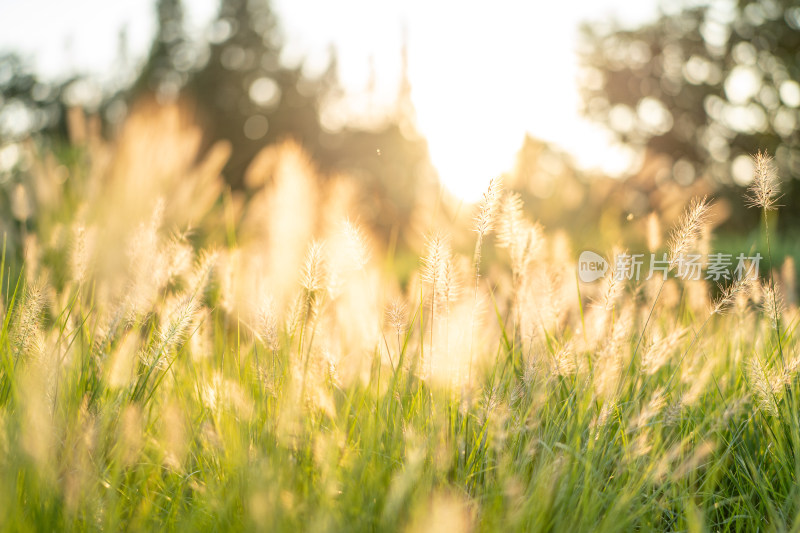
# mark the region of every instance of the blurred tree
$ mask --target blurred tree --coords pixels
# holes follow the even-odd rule
[[[657,181],[670,178],[685,186],[700,178],[709,180],[724,195],[740,195],[752,172],[749,156],[762,148],[773,154],[784,183],[784,205],[797,205],[800,195],[800,136],[798,132],[800,97],[800,9],[795,0],[738,0],[661,14],[654,23],[634,29],[622,29],[614,23],[607,26],[587,25],[583,27],[583,77],[584,111],[589,117],[607,124],[622,141],[644,149],[648,159],[666,158],[667,170],[657,177]],[[780,221],[783,227],[800,224],[800,211],[784,209]],[[732,218],[732,224],[747,222],[738,216]]]
[[[71,73],[65,77],[53,79],[42,78],[15,52],[0,53],[0,143],[14,142],[35,134],[40,141],[65,147],[71,138],[68,114],[89,112],[106,120],[98,124],[105,129],[121,118],[124,113],[124,99],[130,93],[129,88],[132,79],[127,52],[127,39],[124,29],[119,35],[116,77],[112,82],[103,86],[96,80],[77,72]]]
[[[184,12],[181,0],[158,0],[156,4],[157,27],[146,63],[142,68],[131,90],[134,95],[146,90],[154,90],[163,97],[175,96],[188,79],[188,71],[198,63],[192,52],[194,48],[189,41],[184,30]]]
[[[77,74],[61,81],[42,81],[16,54],[0,55],[0,146],[37,133],[45,141],[65,142],[69,136],[67,116],[70,109],[83,110],[102,118],[102,127],[109,135],[136,99],[154,97],[161,102],[183,97],[194,102],[207,147],[224,138],[232,144],[232,154],[223,172],[232,187],[243,187],[243,178],[254,157],[263,147],[291,138],[301,143],[323,175],[346,173],[357,178],[359,200],[364,209],[364,221],[387,238],[395,229],[407,228],[415,207],[419,181],[432,175],[426,143],[415,129],[407,75],[398,90],[396,111],[371,128],[342,125],[326,126],[323,117],[326,110],[337,110],[342,92],[338,84],[335,50],[331,50],[328,66],[310,73],[303,63],[288,67],[283,59],[283,44],[269,0],[220,0],[219,11],[203,38],[197,39],[186,30],[182,0],[156,0],[157,28],[144,66],[132,75],[124,31],[120,33],[118,65],[122,65],[111,83],[102,87],[94,80]]]
[[[60,83],[43,82],[27,66],[19,56],[13,53],[0,54],[0,141],[7,140],[12,141],[28,135],[32,132],[46,131],[66,136],[66,109],[63,99],[63,93],[68,86],[75,81],[75,77]]]
[[[331,50],[329,64],[314,75],[309,75],[303,64],[288,67],[282,59],[283,45],[276,18],[268,0],[220,0],[219,10],[207,33],[207,43],[196,43],[188,52],[180,0],[157,0],[159,28],[148,59],[128,98],[133,101],[146,93],[155,93],[157,98],[170,98],[180,94],[195,102],[207,147],[220,140],[231,141],[232,154],[224,170],[225,177],[233,187],[242,187],[246,170],[258,152],[266,146],[291,138],[302,144],[318,167],[326,174],[342,172],[354,175],[358,180],[361,198],[371,225],[387,236],[394,226],[406,227],[415,203],[414,195],[419,177],[430,170],[427,147],[412,125],[407,82],[399,89],[398,114],[371,130],[345,126],[336,130],[324,127],[321,117],[325,106],[335,106],[340,95],[335,51]]]
[[[301,67],[287,68],[280,62],[282,47],[277,32],[275,17],[267,1],[237,0],[222,0],[218,16],[212,25],[208,63],[191,78],[187,91],[198,104],[198,108],[206,120],[210,143],[223,138],[233,143],[234,150],[225,171],[231,184],[239,185],[247,165],[263,146],[290,137],[303,144],[315,160],[320,162],[323,155],[318,149],[320,132],[319,117],[319,105],[335,82],[335,61],[331,62],[328,73],[316,79],[310,79],[302,75]]]

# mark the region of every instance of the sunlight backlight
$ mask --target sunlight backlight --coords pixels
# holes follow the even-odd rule
[[[378,79],[378,99],[389,105],[395,95],[401,67],[399,50],[405,33],[408,39],[409,74],[418,127],[428,140],[432,160],[447,191],[469,202],[477,199],[491,178],[513,168],[515,155],[527,132],[571,152],[579,166],[619,175],[632,165],[633,153],[614,144],[607,130],[580,117],[579,69],[576,48],[580,21],[614,14],[624,25],[644,21],[655,14],[655,2],[628,3],[623,0],[577,1],[548,4],[546,9],[537,4],[503,0],[493,3],[490,10],[475,2],[389,2],[378,7],[363,0],[349,0],[330,7],[316,0],[279,1],[289,32],[311,50],[322,50],[326,37],[338,45],[342,81],[349,87],[364,87],[370,83],[370,63]],[[312,27],[302,14],[312,10],[320,13],[318,20],[333,20],[337,23]]]
[[[489,6],[476,2],[393,0],[379,3],[368,0],[344,0],[335,3],[318,0],[272,0],[285,38],[285,61],[299,63],[305,59],[304,71],[326,63],[331,45],[336,47],[340,81],[352,98],[350,114],[365,116],[390,110],[397,96],[402,68],[401,49],[405,41],[408,45],[408,71],[418,127],[428,140],[432,159],[446,189],[468,202],[477,198],[490,178],[511,169],[526,132],[570,152],[581,167],[619,175],[633,162],[630,151],[614,145],[605,129],[580,117],[577,47],[578,26],[584,20],[602,20],[613,14],[623,25],[638,24],[656,15],[656,0],[633,3],[622,0],[576,0],[546,4],[501,0]],[[125,0],[123,13],[113,16],[95,0],[89,0],[78,9],[49,0],[3,5],[13,24],[0,24],[0,46],[15,46],[34,56],[37,67],[47,74],[63,76],[68,68],[109,75],[119,70],[114,43],[118,31],[126,26],[131,55],[142,58],[155,21],[149,4]],[[214,16],[215,1],[204,0],[186,5],[190,26],[199,33]],[[790,102],[798,101],[796,86],[785,86],[780,95]],[[48,26],[34,35],[21,31],[33,20]],[[251,87],[259,98],[270,99],[269,87]],[[103,22],[87,31],[84,25],[92,19]],[[44,10],[53,15],[43,20],[37,15]]]

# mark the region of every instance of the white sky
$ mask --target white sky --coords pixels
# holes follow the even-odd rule
[[[287,58],[308,57],[311,65],[325,60],[330,42],[339,52],[340,76],[346,90],[362,94],[370,80],[370,64],[374,65],[378,98],[389,102],[396,95],[404,27],[408,36],[410,78],[419,127],[429,142],[432,159],[443,181],[452,192],[467,199],[475,199],[492,176],[509,168],[526,132],[552,142],[572,153],[581,166],[613,172],[622,170],[627,162],[624,152],[611,146],[609,134],[579,116],[576,48],[579,22],[613,16],[626,24],[644,23],[656,16],[657,0],[497,0],[490,2],[443,0],[272,0],[287,39]],[[130,53],[137,59],[145,55],[155,24],[152,1],[137,0],[83,0],[72,2],[53,0],[0,0],[0,48],[22,51],[44,75],[57,76],[76,70],[111,77],[115,71],[119,29],[126,28]],[[217,0],[186,0],[190,26],[200,31],[216,12]]]

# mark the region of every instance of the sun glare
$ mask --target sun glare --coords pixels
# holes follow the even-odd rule
[[[505,1],[494,5],[491,17],[487,19],[483,11],[466,9],[460,12],[459,25],[447,25],[447,38],[443,36],[443,22],[449,20],[451,9],[447,3],[433,5],[412,3],[407,15],[410,44],[410,73],[413,100],[420,130],[428,141],[432,159],[444,187],[451,193],[468,202],[477,200],[491,178],[513,168],[515,155],[527,133],[580,156],[577,161],[580,166],[613,174],[624,172],[631,164],[633,154],[612,145],[611,135],[581,117],[578,79],[580,71],[576,52],[579,16],[569,5],[551,6],[548,17],[537,16],[537,6]]]
[[[447,20],[447,9],[440,7],[426,18],[412,10],[410,30],[410,71],[412,94],[420,129],[428,140],[432,159],[444,186],[453,194],[467,201],[476,200],[492,177],[513,167],[515,153],[522,144],[526,130],[553,131],[558,128],[559,115],[573,115],[575,66],[571,40],[575,30],[567,19],[559,18],[546,22],[534,16],[530,9],[508,2],[501,2],[491,20],[486,20],[480,10],[468,10],[464,15],[465,21],[448,29],[448,38],[443,41],[440,21]]]

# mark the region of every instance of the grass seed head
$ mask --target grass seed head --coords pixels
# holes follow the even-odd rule
[[[386,311],[386,321],[389,326],[396,331],[399,336],[406,328],[407,313],[405,304],[400,300],[394,300],[388,307]]]
[[[773,210],[777,208],[777,202],[780,197],[780,192],[778,175],[774,163],[773,159],[766,151],[759,151],[753,158],[755,168],[754,171],[754,177],[746,195],[746,202],[749,207],[754,207],[766,210]]]
[[[642,369],[646,375],[650,375],[654,374],[669,362],[669,360],[675,352],[686,332],[684,328],[679,328],[667,335],[656,339],[652,341],[642,356]]]
[[[313,241],[308,249],[302,272],[301,281],[301,285],[307,292],[312,293],[316,292],[324,287],[326,275],[325,271],[324,250],[323,242]]]
[[[474,231],[478,233],[480,238],[490,233],[493,229],[499,201],[502,191],[502,181],[500,177],[496,177],[491,179],[487,190],[484,192],[480,202],[478,212],[474,220]]]
[[[785,310],[783,298],[779,291],[769,283],[762,283],[761,290],[762,298],[760,302],[760,307],[764,315],[768,317],[771,323],[773,328],[776,328],[779,320]]]
[[[279,346],[278,329],[278,317],[273,298],[267,297],[260,307],[258,313],[256,329],[256,334],[268,349],[273,351],[277,350]]]
[[[703,226],[706,224],[710,208],[710,204],[705,196],[701,199],[694,199],[687,210],[686,210],[679,223],[674,229],[671,234],[668,246],[669,250],[669,259],[670,267],[673,268],[681,261],[684,255],[691,251],[696,244],[701,235]]]
[[[346,218],[342,224],[342,233],[344,238],[345,252],[355,270],[361,270],[368,264],[370,257],[369,250],[364,232],[360,226]]]
[[[713,301],[712,314],[722,314],[731,309],[748,290],[749,281],[745,278],[738,278],[732,283],[725,288],[721,288],[719,296]]]
[[[766,367],[760,361],[757,354],[753,354],[747,364],[746,371],[750,385],[757,401],[759,407],[762,411],[776,417],[779,415],[774,391],[768,375]]]

